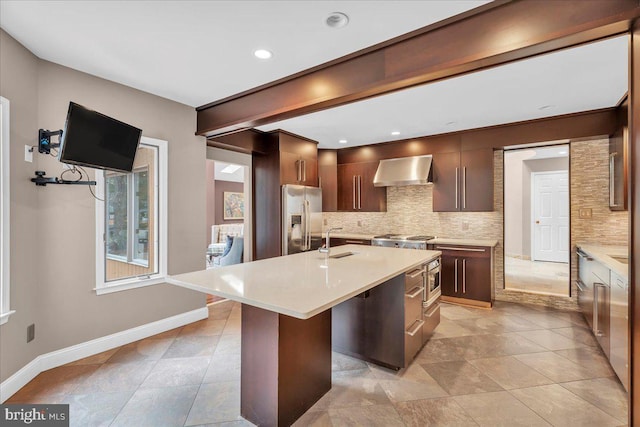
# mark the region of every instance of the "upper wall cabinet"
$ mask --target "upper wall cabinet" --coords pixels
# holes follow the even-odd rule
[[[340,164],[337,166],[338,204],[338,211],[382,212],[386,211],[386,187],[374,187],[373,181],[379,162],[367,162]]]
[[[304,185],[318,187],[317,143],[309,140],[304,139],[295,135],[280,131],[275,134],[279,140],[280,180],[281,185],[290,184]]]
[[[470,212],[493,211],[493,152],[492,148],[456,152],[440,153],[433,153],[433,212],[439,212],[465,211]]]
[[[609,206],[611,210],[618,210],[620,211],[627,210],[627,168],[628,132],[628,128],[626,125],[619,128],[611,137],[609,143]]]
[[[322,190],[322,204],[323,212],[336,212],[337,210],[337,150],[321,149],[318,152],[318,167],[319,185]]]

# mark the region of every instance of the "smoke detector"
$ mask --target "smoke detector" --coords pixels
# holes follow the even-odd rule
[[[326,25],[332,28],[337,29],[345,27],[349,22],[349,17],[345,13],[339,12],[332,12],[325,20]]]

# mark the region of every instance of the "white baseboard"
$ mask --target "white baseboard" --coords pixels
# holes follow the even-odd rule
[[[47,370],[87,357],[176,328],[208,317],[208,311],[207,307],[197,309],[153,322],[89,341],[38,356],[33,360],[0,384],[0,403],[5,401],[40,373]]]

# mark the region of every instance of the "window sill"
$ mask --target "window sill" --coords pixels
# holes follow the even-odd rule
[[[7,323],[8,320],[10,316],[16,312],[15,310],[11,310],[5,313],[1,314],[0,315],[0,325]]]
[[[93,288],[97,295],[100,295],[129,290],[164,283],[166,283],[166,279],[163,275],[162,277],[149,278],[141,279],[135,279],[124,281],[114,284],[110,285],[106,284],[100,287]]]

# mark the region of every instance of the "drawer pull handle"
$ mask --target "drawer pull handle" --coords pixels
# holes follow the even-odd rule
[[[425,288],[421,286],[417,286],[413,288],[409,291],[409,292],[405,294],[405,296],[410,298],[414,298],[422,293],[424,289]]]
[[[443,250],[463,251],[472,252],[485,252],[485,249],[471,248],[450,247],[447,247],[437,246],[436,249]]]
[[[438,304],[435,304],[426,314],[425,312],[425,317],[430,318],[432,317],[439,308],[440,306],[439,302]]]
[[[407,273],[407,276],[411,279],[415,278],[423,274],[424,270],[422,269],[417,269],[419,270],[415,270],[409,273]]]
[[[425,322],[422,320],[416,320],[412,325],[411,329],[406,331],[406,334],[413,337],[421,329]]]
[[[366,243],[362,241],[352,240],[345,240],[346,243],[355,244],[364,244]]]

